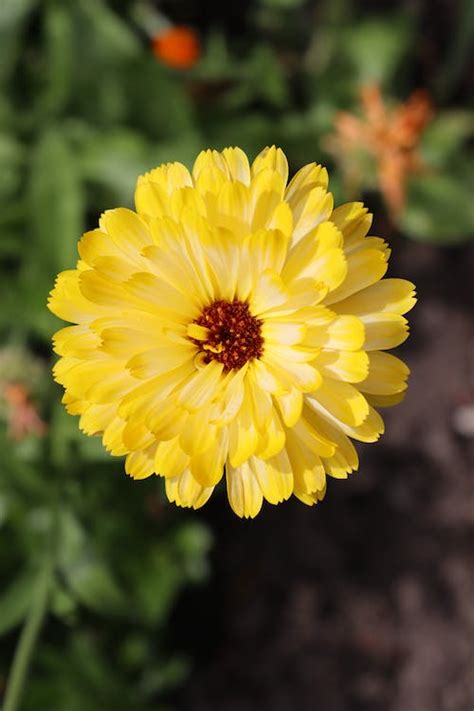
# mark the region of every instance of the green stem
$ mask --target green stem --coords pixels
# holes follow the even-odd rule
[[[48,607],[48,600],[52,575],[52,561],[47,561],[39,579],[35,593],[16,648],[6,690],[3,711],[17,711],[20,704],[31,659]]]

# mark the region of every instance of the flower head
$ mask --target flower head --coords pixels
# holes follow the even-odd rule
[[[418,145],[425,126],[430,121],[432,114],[432,107],[425,91],[415,91],[405,103],[391,110],[385,106],[379,87],[374,84],[361,89],[362,118],[345,112],[340,113],[336,120],[336,134],[329,140],[329,148],[340,157],[349,182],[358,182],[358,161],[354,158],[354,154],[364,150],[375,160],[379,187],[392,214],[396,216],[403,208],[405,201],[406,183],[408,175],[419,170],[421,163],[418,153]]]
[[[287,185],[288,167],[284,152],[274,147],[264,150],[251,165],[238,147],[200,153],[191,173],[180,163],[166,164],[137,179],[136,212],[120,208],[103,213],[98,228],[84,235],[79,244],[80,259],[76,269],[59,274],[48,307],[58,316],[75,324],[56,333],[53,346],[60,357],[53,374],[66,390],[63,401],[70,413],[80,415],[80,428],[89,435],[101,435],[105,447],[114,455],[126,455],[125,469],[137,480],[155,473],[165,477],[167,497],[179,505],[198,508],[206,502],[225,473],[230,504],[239,516],[254,517],[265,499],[274,505],[294,495],[311,506],[324,497],[327,475],[343,479],[359,465],[351,438],[372,443],[383,433],[383,421],[373,406],[392,405],[403,397],[409,368],[386,351],[407,338],[407,321],[401,316],[415,304],[413,284],[399,279],[384,279],[389,251],[382,238],[366,236],[372,219],[361,203],[349,203],[334,209],[326,169],[313,163],[302,168]]]
[[[19,441],[30,435],[41,437],[46,433],[46,425],[41,418],[35,403],[41,393],[41,385],[44,381],[44,367],[41,362],[26,350],[12,346],[8,346],[0,350],[0,419],[7,423],[7,433],[10,439]]]
[[[154,35],[152,42],[152,49],[156,57],[169,66],[180,69],[188,69],[194,66],[200,57],[201,49],[199,38],[195,30],[189,27],[183,26],[172,26]]]
[[[17,383],[11,383],[5,386],[3,393],[3,397],[7,405],[8,436],[14,440],[19,441],[31,434],[41,438],[46,432],[46,424],[41,418],[35,406],[31,400],[29,391],[23,384]]]

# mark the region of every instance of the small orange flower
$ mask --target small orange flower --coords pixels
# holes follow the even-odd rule
[[[192,28],[184,26],[174,26],[156,35],[152,40],[152,47],[154,55],[164,63],[172,67],[182,69],[188,69],[194,66],[200,57],[201,51],[201,47],[198,35]]]
[[[346,177],[352,178],[352,182],[356,182],[360,179],[353,157],[354,152],[363,149],[373,157],[376,163],[379,187],[390,211],[394,215],[398,215],[404,206],[407,176],[421,168],[421,161],[417,150],[423,130],[432,117],[432,107],[426,92],[419,90],[413,93],[406,102],[391,110],[386,107],[379,86],[371,85],[361,89],[362,118],[346,112],[340,113],[336,119],[336,134],[330,138],[329,149],[342,159]]]
[[[8,434],[11,439],[19,441],[30,434],[33,434],[39,437],[44,435],[46,431],[46,426],[37,411],[35,405],[31,402],[28,388],[24,385],[19,383],[9,383],[4,388],[3,395],[8,407]]]

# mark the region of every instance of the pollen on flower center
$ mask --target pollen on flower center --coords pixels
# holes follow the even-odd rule
[[[194,321],[195,327],[189,330],[193,340],[205,354],[207,363],[214,359],[223,364],[226,370],[238,369],[251,359],[258,358],[263,354],[264,340],[261,334],[261,321],[251,314],[247,303],[236,300],[232,301],[218,300],[206,307],[198,319]]]

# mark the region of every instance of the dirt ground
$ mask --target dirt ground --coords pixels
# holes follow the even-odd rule
[[[410,389],[404,404],[386,412],[387,434],[375,445],[360,446],[361,468],[349,481],[330,481],[325,502],[311,509],[294,500],[277,507],[267,506],[254,522],[241,522],[229,510],[222,495],[201,512],[213,529],[216,540],[212,584],[183,602],[177,615],[184,649],[192,641],[198,661],[177,706],[199,711],[474,711],[474,425],[473,421],[474,398],[474,247],[444,250],[395,239],[390,275],[410,278],[418,285],[419,303],[411,315],[412,337],[400,351],[412,370]]]

